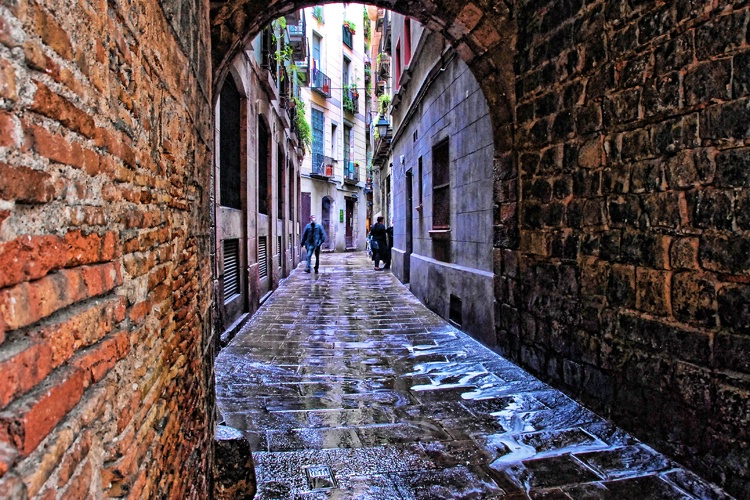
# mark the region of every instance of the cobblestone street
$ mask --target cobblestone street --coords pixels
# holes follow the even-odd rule
[[[727,495],[484,347],[424,307],[390,272],[376,272],[364,253],[322,254],[320,274],[305,274],[301,265],[279,288],[216,360],[217,402],[225,424],[241,430],[252,443],[260,499],[280,498],[397,499],[507,498],[718,499]]]

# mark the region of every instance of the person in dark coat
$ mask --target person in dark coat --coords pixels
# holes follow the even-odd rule
[[[388,249],[388,245],[386,228],[383,223],[383,217],[379,215],[375,224],[370,229],[371,248],[373,252],[374,268],[376,270],[383,270],[379,266],[380,259],[384,261],[384,266],[391,263],[387,262],[385,256]]]
[[[385,252],[382,256],[384,264],[384,269],[386,270],[390,269],[391,265],[391,249],[393,246],[393,231],[394,229],[391,220],[391,225],[388,226],[386,230],[387,238],[387,248]]]
[[[305,272],[310,273],[311,271],[311,260],[313,252],[315,253],[315,257],[316,259],[314,269],[315,273],[318,273],[319,267],[319,262],[320,248],[327,236],[321,224],[315,224],[316,217],[313,215],[310,216],[310,223],[306,225],[303,231],[301,239],[301,246],[305,247],[307,251],[306,258],[306,267]]]

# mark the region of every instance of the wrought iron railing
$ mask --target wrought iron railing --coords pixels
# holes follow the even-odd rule
[[[316,69],[312,69],[311,89],[319,93],[327,98],[331,98],[331,79],[321,71]]]
[[[333,164],[334,162],[333,158],[324,155],[320,153],[312,153],[312,174],[317,176],[326,177],[333,177]]]
[[[359,181],[359,163],[349,161],[344,166],[344,180],[355,183]]]

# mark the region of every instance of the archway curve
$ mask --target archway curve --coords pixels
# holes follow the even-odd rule
[[[515,80],[513,66],[515,46],[516,20],[511,6],[505,2],[495,2],[486,7],[461,1],[439,0],[397,0],[393,2],[374,0],[363,4],[372,5],[412,17],[433,31],[440,33],[468,66],[479,83],[489,106],[495,146],[496,169],[499,182],[510,182],[501,191],[512,191],[511,198],[515,199],[517,189],[514,162],[512,157],[514,130],[513,125],[514,120]],[[211,49],[213,69],[213,89],[219,89],[226,75],[232,60],[248,40],[252,39],[262,28],[278,17],[303,8],[316,5],[342,3],[334,0],[313,1],[305,0],[289,0],[265,4],[248,0],[234,0],[211,9],[210,15],[211,31]],[[499,241],[501,247],[515,247],[517,227],[504,229]]]

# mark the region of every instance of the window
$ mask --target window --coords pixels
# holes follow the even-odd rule
[[[338,143],[337,126],[335,123],[331,125],[331,152],[330,156],[335,159],[339,159],[338,152]]]
[[[223,283],[224,287],[224,303],[228,302],[240,293],[240,247],[238,239],[223,240],[223,248],[224,278]]]
[[[284,189],[285,165],[286,161],[282,147],[279,145],[277,149],[277,209],[278,219],[284,219]]]
[[[351,62],[348,58],[344,57],[342,67],[342,79],[343,85],[349,86],[350,82],[350,74]]]
[[[220,173],[220,205],[237,209],[242,209],[241,184],[241,97],[236,87],[234,80],[231,75],[226,78],[220,94],[220,163],[219,167]]]
[[[410,64],[411,56],[411,26],[409,18],[405,18],[404,25],[404,66],[408,66]]]
[[[321,48],[322,38],[320,35],[313,33],[312,53],[312,57],[313,71],[317,71],[321,70]]]
[[[422,208],[423,204],[423,160],[421,155],[418,160],[418,175],[417,179],[418,185],[418,207]]]
[[[401,43],[400,39],[397,43],[395,54],[395,71],[396,69],[395,80],[396,88],[400,87],[401,72],[402,68],[401,49]]]
[[[433,191],[433,196],[432,211],[433,221],[432,225],[433,229],[450,229],[450,179],[449,156],[449,142],[447,138],[432,149],[433,161],[432,179]]]
[[[262,279],[268,277],[268,253],[267,236],[260,236],[258,240],[258,268],[259,278]]]
[[[352,140],[351,142],[352,127],[348,125],[344,125],[343,151],[344,169],[348,169],[351,158],[351,154]]]
[[[258,210],[260,214],[269,215],[269,201],[270,195],[268,177],[269,179],[270,158],[271,148],[269,147],[270,137],[268,130],[262,119],[259,119],[258,148]]]
[[[293,171],[293,166],[292,162],[288,158],[287,162],[288,166],[287,167],[289,173],[288,184],[288,200],[287,204],[288,210],[288,219],[291,221],[294,217],[295,195],[294,197],[295,189],[295,185]],[[290,235],[290,245],[292,240]]]
[[[316,109],[312,109],[312,174],[324,175],[325,170],[324,147],[324,116],[322,111]]]

